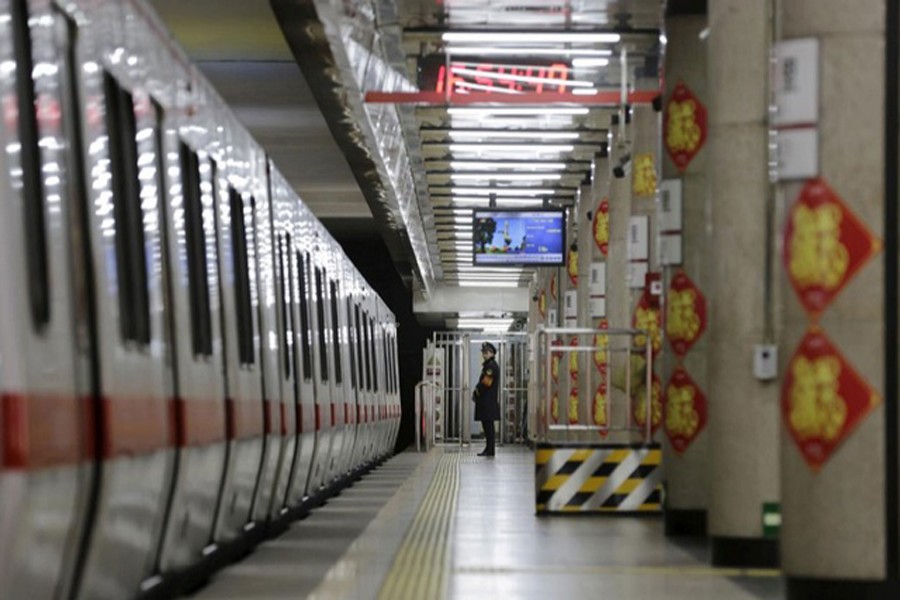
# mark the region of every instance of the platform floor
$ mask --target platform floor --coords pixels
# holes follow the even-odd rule
[[[459,452],[454,448],[421,455],[406,453],[394,457],[276,539],[266,543],[240,563],[224,570],[193,597],[205,600],[314,598],[397,599],[601,598],[605,600],[682,599],[738,600],[783,598],[783,583],[777,570],[715,569],[709,566],[708,550],[703,540],[674,541],[665,538],[660,517],[535,517],[533,503],[533,454],[522,448],[502,448],[495,459],[478,458],[473,450]]]

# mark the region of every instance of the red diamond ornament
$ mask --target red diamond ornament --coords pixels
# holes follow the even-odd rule
[[[781,394],[782,417],[786,427],[810,468],[817,472],[872,409],[881,404],[881,396],[871,389],[817,326],[813,325],[807,332],[789,363]]]
[[[881,242],[870,231],[849,209],[837,194],[822,179],[814,179],[807,182],[791,210],[784,232],[783,261],[789,279],[801,303],[811,318],[816,319],[863,266],[881,250]]]

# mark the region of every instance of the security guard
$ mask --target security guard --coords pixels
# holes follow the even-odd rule
[[[495,433],[494,422],[500,418],[500,411],[497,399],[497,394],[500,372],[498,363],[494,359],[496,348],[489,342],[484,342],[481,347],[483,362],[481,375],[478,383],[473,393],[473,399],[475,403],[475,418],[481,422],[486,439],[486,447],[478,456],[494,457],[495,453]]]

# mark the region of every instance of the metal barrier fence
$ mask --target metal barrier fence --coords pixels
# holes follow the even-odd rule
[[[641,435],[643,444],[652,442],[652,384],[653,362],[652,343],[647,331],[635,329],[546,328],[541,326],[535,331],[535,348],[533,368],[535,377],[532,388],[540,397],[536,419],[536,438],[538,442],[573,441],[570,435],[579,432],[595,432],[604,435],[614,432],[636,433]],[[577,422],[573,423],[571,418],[563,419],[564,423],[552,422],[558,420],[560,390],[553,387],[560,387],[559,365],[563,356],[590,353],[598,367],[596,377],[606,389],[604,400],[602,424],[598,424],[596,416],[592,419],[579,418],[587,411],[581,410]],[[633,404],[641,379],[643,383],[644,402],[647,411],[640,425],[634,417]],[[612,387],[618,387],[624,394],[624,401],[613,402]],[[624,404],[624,419],[615,411],[616,407]],[[576,403],[583,401],[584,394],[575,391]],[[578,343],[563,344],[564,339],[570,339]],[[638,337],[644,337],[644,343],[635,344]],[[584,341],[589,335],[592,341],[588,344]],[[636,364],[635,357],[640,357],[641,364]],[[576,357],[576,364],[582,358]],[[595,422],[590,424],[581,420]]]
[[[497,349],[496,359],[500,367],[498,396],[501,412],[500,426],[497,441],[499,445],[524,441],[527,428],[526,424],[528,385],[530,370],[529,356],[530,338],[527,333],[505,333],[501,334],[456,332],[435,332],[430,350],[440,356],[441,369],[434,369],[426,373],[424,381],[433,385],[435,395],[433,399],[431,427],[433,443],[446,443],[463,445],[471,443],[473,436],[480,434],[473,431],[474,406],[471,399],[481,366],[480,343],[490,341]]]

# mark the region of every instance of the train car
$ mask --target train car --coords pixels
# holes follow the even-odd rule
[[[395,319],[225,104],[175,44],[149,7],[139,0],[0,0],[0,94],[4,119],[0,129],[0,309],[0,598],[123,598],[139,596],[240,541],[391,452],[399,423]]]

